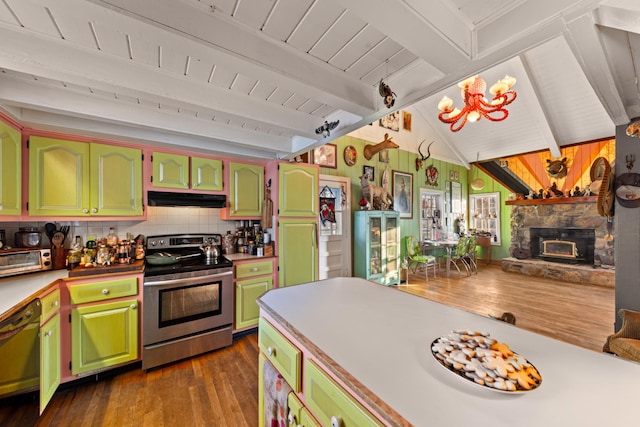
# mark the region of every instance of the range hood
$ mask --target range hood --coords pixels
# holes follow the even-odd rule
[[[222,208],[226,207],[226,195],[222,194],[204,194],[184,193],[168,192],[148,191],[148,206],[158,206],[173,207],[178,206],[189,207],[212,208]]]

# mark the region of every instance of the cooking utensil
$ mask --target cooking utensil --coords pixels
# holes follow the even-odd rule
[[[51,240],[53,247],[58,249],[62,247],[64,241],[64,237],[65,237],[63,233],[59,231],[56,231],[53,235]]]
[[[145,257],[146,261],[151,265],[168,265],[178,263],[182,259],[190,258],[202,255],[200,253],[196,253],[180,256],[176,256],[169,253],[163,252],[158,252]]]
[[[51,241],[53,236],[57,229],[56,225],[53,223],[46,223],[44,227],[45,229],[46,234],[50,241]]]

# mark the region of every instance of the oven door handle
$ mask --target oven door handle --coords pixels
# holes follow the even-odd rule
[[[209,274],[202,276],[166,280],[162,280],[148,281],[145,279],[142,286],[173,286],[173,285],[186,283],[191,284],[199,284],[209,282],[213,280],[220,279],[232,275],[232,271],[225,271],[227,272]]]

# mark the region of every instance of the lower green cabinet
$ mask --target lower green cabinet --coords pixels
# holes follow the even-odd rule
[[[325,373],[320,367],[307,358],[304,364],[304,383],[303,387],[306,406],[315,414],[322,425],[336,425],[342,427],[352,427],[383,426],[380,422]]]
[[[61,346],[60,337],[61,333],[60,314],[58,313],[45,323],[40,329],[40,350],[41,354],[40,361],[40,415],[42,413],[58,387],[61,381]]]
[[[235,325],[236,329],[242,329],[248,327],[253,327],[257,325],[259,317],[259,308],[256,301],[264,292],[273,288],[273,278],[270,276],[255,279],[236,281],[236,302]]]
[[[71,308],[72,329],[71,335],[72,351],[72,374],[75,375],[97,370],[138,359],[138,299],[104,303]]]

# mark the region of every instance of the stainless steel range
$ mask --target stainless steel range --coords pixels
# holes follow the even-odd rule
[[[232,263],[222,256],[212,257],[205,257],[202,247],[212,245],[219,246],[221,242],[221,234],[180,234],[172,235],[151,236],[147,238],[147,258],[144,277],[143,302],[143,337],[142,368],[146,370],[151,368],[227,346],[232,345],[233,294]]]

